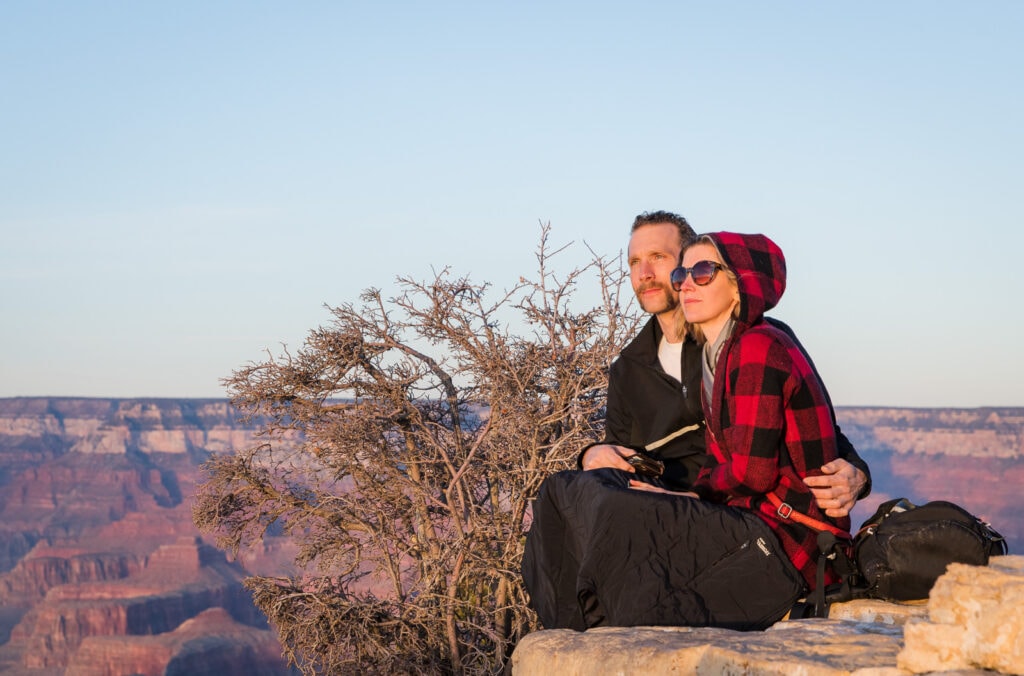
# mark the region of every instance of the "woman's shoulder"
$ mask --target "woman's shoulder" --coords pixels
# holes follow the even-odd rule
[[[739,364],[755,362],[796,377],[805,378],[816,372],[810,358],[794,335],[775,324],[763,321],[751,327],[740,336],[738,349],[743,358],[739,360]]]
[[[750,326],[739,336],[738,340],[752,344],[779,344],[787,349],[798,344],[792,331],[788,326],[781,322],[768,321],[766,317]]]
[[[748,356],[760,355],[758,360],[771,365],[779,364],[786,365],[791,364],[796,356],[803,354],[794,336],[773,323],[762,320],[746,329],[737,339],[737,347],[740,351]]]

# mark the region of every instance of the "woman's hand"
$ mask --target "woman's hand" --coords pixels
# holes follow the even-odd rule
[[[673,491],[647,483],[642,481],[631,479],[629,485],[631,489],[663,494],[699,499],[699,497],[696,493],[690,492]]]

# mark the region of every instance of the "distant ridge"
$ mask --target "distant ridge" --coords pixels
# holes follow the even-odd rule
[[[1007,539],[1012,553],[1024,553],[1024,411],[1022,407],[935,408],[837,407],[836,414],[841,428],[873,470],[873,494],[857,505],[852,516],[855,528],[873,512],[879,502],[892,497],[907,497],[917,503],[941,499],[956,502],[992,523]]]

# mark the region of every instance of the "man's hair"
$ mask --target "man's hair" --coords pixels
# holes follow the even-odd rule
[[[667,211],[660,210],[658,211],[642,213],[635,218],[632,226],[631,233],[635,232],[639,228],[647,225],[658,224],[668,224],[675,225],[679,232],[681,245],[685,246],[691,241],[697,237],[695,232],[683,216]]]

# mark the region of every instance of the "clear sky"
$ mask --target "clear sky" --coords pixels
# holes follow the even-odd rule
[[[789,262],[789,289],[773,314],[790,322],[810,350],[837,405],[1024,406],[1021,297],[1024,287],[1024,1],[721,2],[25,2],[0,4],[0,396],[225,397],[220,378],[269,351],[299,347],[307,331],[331,319],[324,306],[354,301],[365,287],[391,288],[397,275],[426,278],[443,266],[504,289],[533,268],[540,221],[551,222],[553,243],[576,242],[558,263],[567,269],[589,256],[583,243],[608,256],[625,248],[633,216],[662,208],[684,214],[698,230],[764,231],[783,247]]]

